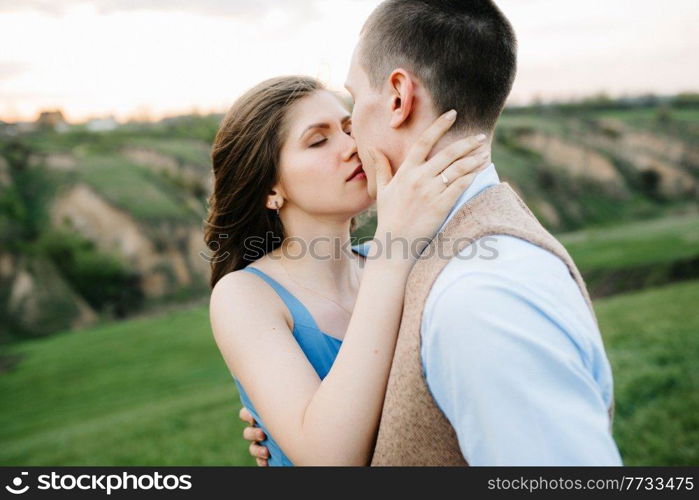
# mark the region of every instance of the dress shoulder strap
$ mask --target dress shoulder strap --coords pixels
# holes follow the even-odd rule
[[[257,275],[269,284],[281,298],[289,310],[294,322],[294,327],[303,325],[314,328],[318,328],[312,316],[308,310],[299,300],[277,281],[262,271],[253,267],[247,266],[241,270],[250,272]]]

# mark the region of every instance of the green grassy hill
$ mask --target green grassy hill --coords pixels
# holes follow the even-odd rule
[[[699,371],[696,364],[699,359],[699,317],[696,313],[696,306],[699,302],[699,282],[693,281],[645,291],[626,294],[597,301],[595,306],[614,374],[616,398],[616,413],[613,431],[626,465],[699,465]]]
[[[0,376],[0,398],[4,404],[0,418],[0,465],[221,465],[252,464],[240,435],[242,425],[237,418],[239,404],[234,385],[210,333],[206,307],[202,306],[158,317],[136,319],[94,329],[62,334],[16,346],[11,354],[17,357],[17,365]],[[615,435],[626,465],[662,465],[699,464],[699,373],[695,368],[699,353],[699,315],[693,313],[699,300],[699,280],[597,301],[595,305],[614,373],[616,397]]]
[[[506,111],[498,123],[493,158],[501,177],[518,187],[533,210],[549,228],[558,232],[594,225],[608,225],[640,218],[649,218],[687,204],[696,207],[699,194],[699,111],[695,108],[675,108],[664,106],[625,108],[614,105],[599,108],[569,105],[514,109]]]
[[[179,129],[178,121],[136,126],[125,126],[111,132],[97,133],[77,127],[63,133],[45,130],[16,137],[0,137],[0,259],[11,263],[0,267],[0,343],[47,334],[103,319],[121,318],[154,305],[202,296],[206,289],[208,265],[197,253],[204,250],[202,221],[206,216],[206,201],[210,171],[207,143],[194,133],[198,122],[212,135],[216,125],[212,119],[198,118],[188,133]],[[100,301],[86,290],[112,288],[114,293],[100,294]],[[60,295],[36,292],[38,288],[69,291]],[[31,285],[21,287],[22,280]]]
[[[560,235],[559,239],[565,245],[584,276],[591,294],[596,297],[678,281],[699,278],[699,214],[691,213],[630,223],[608,228],[588,229]]]

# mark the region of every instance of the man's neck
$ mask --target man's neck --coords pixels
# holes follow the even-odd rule
[[[479,134],[476,132],[466,134],[462,132],[456,133],[451,133],[447,132],[432,148],[427,158],[428,159],[432,158],[441,151],[452,144],[460,140],[465,139],[470,136],[475,136]],[[479,147],[492,147],[492,136],[486,133],[486,141]],[[414,144],[416,138],[410,138],[409,145]]]
[[[439,230],[440,232],[451,218],[462,205],[486,188],[499,183],[500,181],[494,165],[491,161],[489,166],[477,174],[471,184],[461,195],[457,200]],[[451,144],[466,137],[463,133],[456,134],[446,133],[433,147],[427,159],[432,158],[442,150]],[[489,133],[485,145],[492,148],[493,133]],[[415,143],[415,138],[411,136],[403,151],[407,151],[411,145]],[[436,117],[431,118],[436,120]]]

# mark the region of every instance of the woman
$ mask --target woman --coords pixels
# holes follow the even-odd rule
[[[405,281],[414,261],[474,176],[474,171],[490,164],[483,154],[487,147],[473,137],[459,141],[459,157],[448,148],[426,161],[432,147],[454,122],[455,112],[443,114],[426,132],[394,175],[386,158],[374,150],[372,165],[363,170],[351,133],[350,114],[339,98],[316,81],[305,77],[282,77],[263,82],[242,96],[223,118],[213,146],[214,191],[211,197],[206,242],[214,252],[212,263],[210,317],[215,340],[239,390],[242,401],[268,438],[263,443],[269,451],[269,465],[366,465],[370,460],[401,315]],[[378,226],[372,244],[342,252],[342,246],[348,244],[354,217],[373,204],[366,190],[367,174],[376,177]],[[412,252],[406,256],[401,240],[409,242]],[[392,239],[394,252],[384,251]]]

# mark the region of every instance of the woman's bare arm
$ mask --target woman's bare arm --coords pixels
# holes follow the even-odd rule
[[[210,305],[212,325],[217,343],[229,367],[243,385],[270,433],[293,463],[300,465],[365,465],[369,458],[380,413],[402,308],[405,282],[410,266],[395,259],[380,258],[366,262],[355,307],[339,353],[328,375],[321,381],[296,342],[283,314],[284,305],[270,299],[266,306],[260,299],[265,297],[264,283],[253,283],[260,278],[248,273],[234,273],[222,279],[213,292]]]

